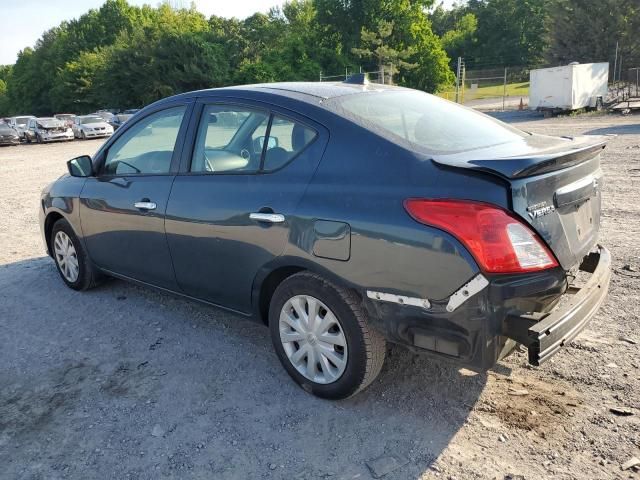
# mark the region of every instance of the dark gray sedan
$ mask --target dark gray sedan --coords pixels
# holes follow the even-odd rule
[[[44,189],[40,206],[41,224],[46,246],[67,286],[77,290],[86,290],[108,275],[169,291],[233,311],[268,325],[277,355],[290,376],[306,390],[324,398],[344,398],[359,392],[375,379],[383,365],[388,341],[480,370],[488,369],[520,343],[528,349],[530,364],[539,365],[578,335],[605,298],[610,276],[610,254],[598,244],[602,180],[600,156],[605,144],[602,137],[559,138],[530,134],[431,95],[403,88],[371,85],[357,79],[344,83],[281,83],[208,90],[179,95],[148,106],[118,130],[94,156],[69,160],[69,173]]]

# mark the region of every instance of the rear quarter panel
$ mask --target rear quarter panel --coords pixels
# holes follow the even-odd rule
[[[320,165],[296,211],[297,228],[292,228],[290,242],[284,255],[305,257],[333,273],[362,292],[367,289],[380,290],[411,296],[436,300],[446,298],[478,272],[478,267],[469,253],[454,237],[442,231],[418,223],[405,212],[403,201],[408,198],[463,198],[486,201],[508,207],[507,189],[500,181],[485,175],[438,167],[427,157],[416,154],[398,146],[362,128],[336,116],[331,125],[331,138]],[[308,239],[317,221],[332,221],[346,223],[350,231],[350,253],[347,260],[320,258],[310,247]]]

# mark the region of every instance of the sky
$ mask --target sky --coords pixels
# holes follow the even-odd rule
[[[0,0],[0,65],[15,63],[18,52],[28,46],[33,46],[42,33],[66,20],[77,18],[90,9],[100,7],[105,0]],[[284,0],[195,0],[196,8],[207,16],[214,14],[219,16],[245,18],[258,11],[266,13],[271,7],[281,5]],[[138,5],[147,4],[155,5],[160,2],[156,0],[129,0],[130,4]],[[187,0],[171,0],[170,4],[189,6],[191,2]],[[451,4],[453,0],[445,0],[445,4]]]

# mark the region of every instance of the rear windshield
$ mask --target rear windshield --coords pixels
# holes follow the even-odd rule
[[[364,127],[400,143],[408,143],[410,148],[429,153],[453,153],[484,148],[518,140],[528,135],[527,134],[485,115],[432,95],[412,90],[397,90],[382,92],[370,92],[337,97],[324,104]]]

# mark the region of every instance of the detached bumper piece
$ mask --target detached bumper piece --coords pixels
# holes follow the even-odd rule
[[[582,288],[569,287],[562,300],[556,308],[547,313],[537,313],[519,316],[510,316],[506,318],[504,335],[522,344],[528,348],[530,364],[538,366],[555,354],[558,350],[570,342],[580,333],[595,314],[607,295],[611,274],[611,256],[609,250],[599,245],[597,251],[590,253],[584,259],[578,270],[591,273],[590,278]]]

